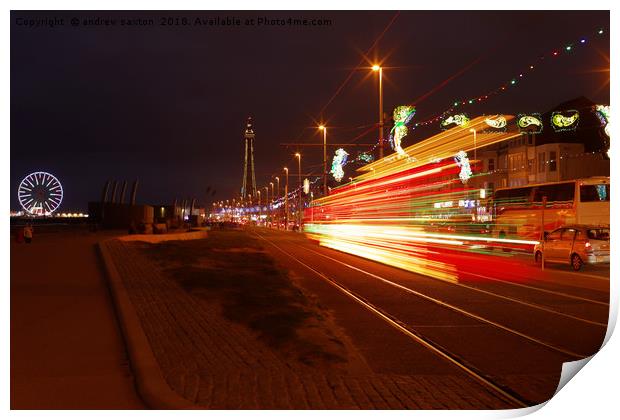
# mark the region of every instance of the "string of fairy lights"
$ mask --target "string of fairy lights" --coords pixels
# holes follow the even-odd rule
[[[564,43],[561,47],[556,48],[539,55],[536,59],[531,59],[518,71],[499,85],[478,95],[454,100],[449,107],[425,120],[410,124],[411,117],[415,114],[415,107],[408,105],[400,107],[404,112],[402,117],[392,130],[396,129],[396,142],[390,134],[390,143],[396,152],[402,149],[400,143],[407,132],[407,127],[411,130],[433,124],[440,124],[440,128],[444,128],[442,124],[449,119],[456,120],[460,119],[469,120],[466,109],[481,103],[522,86],[522,82],[541,67],[563,56],[574,56],[578,51],[594,45],[593,41],[605,35],[608,31],[603,27],[583,36]],[[353,158],[343,149],[338,149],[334,158],[331,172],[339,183],[344,178],[343,167],[355,163],[371,163],[374,159],[374,152],[380,144],[379,141],[367,150],[359,152]],[[552,117],[557,119],[557,123],[552,119],[552,125],[556,131],[562,131],[561,124],[566,124],[566,129],[571,130],[577,127],[572,125],[579,117],[578,113],[573,113],[568,109],[569,115],[563,115],[561,111],[554,113]],[[607,136],[609,136],[609,105],[597,105],[593,111],[599,118]],[[288,198],[291,204],[295,205],[297,195],[313,186],[323,178],[318,176],[311,180],[306,180],[306,187],[300,186],[289,191]],[[540,114],[536,113],[518,115],[518,124],[524,121],[534,124],[540,121]],[[277,208],[285,202],[286,198],[282,196],[273,201],[272,207]],[[357,136],[351,142],[360,138],[368,132],[365,131],[361,136]],[[589,151],[578,155],[590,155]],[[373,124],[368,127],[374,128],[379,125]],[[568,154],[559,158],[567,158]],[[542,122],[540,128],[542,132]]]

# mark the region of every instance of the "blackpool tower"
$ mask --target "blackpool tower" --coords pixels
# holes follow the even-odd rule
[[[255,134],[252,125],[252,118],[248,116],[244,137],[245,145],[244,168],[243,179],[241,191],[241,196],[245,199],[251,198],[253,201],[256,197],[256,183],[255,178],[254,155],[254,140]]]

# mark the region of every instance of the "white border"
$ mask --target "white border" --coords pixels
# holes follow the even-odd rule
[[[385,10],[404,9],[435,10],[439,9],[496,10],[580,10],[586,7],[597,10],[610,10],[615,3],[608,1],[577,2],[572,0],[543,2],[531,0],[522,0],[518,2],[477,1],[469,2],[445,0],[440,3],[402,0],[386,0],[380,1],[360,0],[348,3],[331,0],[316,0],[309,2],[287,2],[275,0],[210,3],[199,1],[177,0],[173,2],[157,0],[142,2],[127,0],[112,0],[104,2],[54,1],[34,1],[8,1],[7,18],[10,10],[228,10],[370,10],[381,9]],[[612,337],[601,353],[596,355],[575,380],[570,381],[544,408],[532,414],[532,418],[542,419],[557,418],[609,418],[611,413],[618,412],[617,382],[619,370],[618,354],[620,348],[617,337]],[[15,417],[34,417],[81,418],[85,416],[106,419],[111,415],[132,418],[174,416],[229,418],[251,417],[258,419],[270,419],[294,416],[303,419],[313,420],[318,416],[340,416],[362,419],[379,416],[393,418],[399,417],[434,418],[454,417],[475,419],[513,417],[516,412],[487,412],[483,411],[453,412],[411,412],[393,411],[377,413],[368,411],[344,411],[319,413],[312,411],[297,411],[293,413],[282,411],[268,411],[254,412],[242,411],[177,413],[157,412],[101,412],[61,411],[29,412],[10,412]],[[9,62],[10,56],[10,29],[9,20],[5,18],[2,34],[3,56],[3,84],[2,119],[5,139],[9,139],[10,91]],[[9,229],[6,223],[3,228],[4,238],[2,244],[6,270],[4,297],[4,343],[8,342],[9,311],[10,299],[8,274],[9,248],[8,243]],[[9,174],[10,156],[10,143],[6,141],[2,143],[7,150],[2,155],[3,162],[2,169],[5,175],[1,192],[6,201],[5,212],[7,217],[10,209]],[[6,343],[2,348],[2,393],[5,409],[9,410],[9,348]],[[618,306],[617,267],[612,263],[611,317],[615,322]],[[615,11],[611,12],[611,52],[616,52]],[[612,222],[612,255],[618,255],[618,230]],[[612,215],[619,215],[616,195],[612,194]],[[616,85],[612,82],[611,101],[614,107],[617,102]],[[617,179],[617,169],[612,165],[612,179]]]

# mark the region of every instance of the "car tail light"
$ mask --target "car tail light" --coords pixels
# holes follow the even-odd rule
[[[585,247],[586,253],[591,254],[593,252],[592,247],[590,242],[589,241],[585,243]]]

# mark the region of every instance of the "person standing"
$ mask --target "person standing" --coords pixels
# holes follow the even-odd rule
[[[28,244],[32,242],[33,230],[31,224],[27,224],[24,228],[23,230],[23,234],[25,242],[28,243]]]

